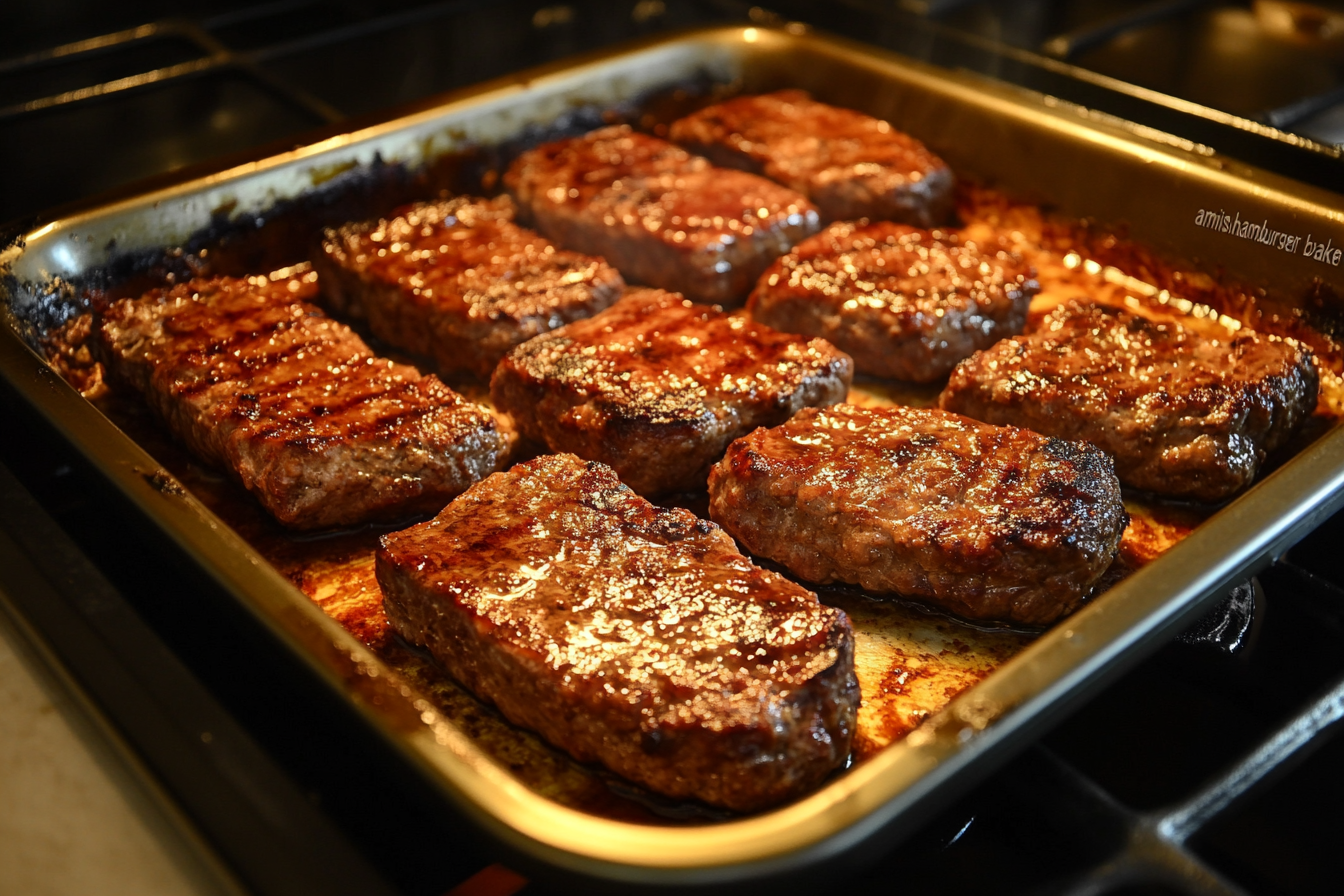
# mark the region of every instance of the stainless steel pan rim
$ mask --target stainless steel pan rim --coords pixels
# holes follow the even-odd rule
[[[1204,524],[1181,544],[1048,632],[909,736],[796,803],[748,818],[687,828],[613,822],[565,807],[530,791],[445,720],[185,490],[174,487],[158,464],[58,377],[20,338],[11,322],[0,335],[0,373],[115,486],[363,715],[366,722],[421,768],[427,781],[507,843],[555,866],[619,881],[672,884],[730,882],[809,866],[881,836],[893,836],[971,777],[1006,759],[1012,749],[1198,612],[1232,583],[1268,562],[1344,502],[1344,430],[1333,430]],[[9,303],[20,315],[38,285],[81,275],[121,252],[179,244],[224,208],[236,217],[255,216],[352,166],[399,161],[412,166],[470,145],[498,142],[583,104],[613,105],[645,91],[705,74],[723,81],[776,84],[792,70],[806,88],[810,70],[842,71],[887,85],[889,95],[872,98],[878,110],[899,107],[928,127],[911,129],[935,145],[968,121],[991,122],[1007,148],[976,171],[1031,192],[1049,184],[1044,170],[1016,180],[1006,169],[1041,151],[1109,160],[1112,171],[1181,185],[1174,220],[1134,231],[1159,243],[1191,246],[1216,260],[1220,244],[1201,231],[1181,240],[1180,202],[1233,201],[1344,238],[1344,217],[1326,193],[1218,158],[1197,147],[1029,94],[818,35],[726,27],[665,38],[484,86],[420,111],[288,152],[54,220],[0,255]],[[1222,249],[1248,276],[1289,293],[1309,280],[1312,268],[1296,259],[1245,257],[1245,247],[1234,244]],[[1067,182],[1051,198],[1073,213],[1087,198]],[[1116,199],[1121,217],[1131,208]]]

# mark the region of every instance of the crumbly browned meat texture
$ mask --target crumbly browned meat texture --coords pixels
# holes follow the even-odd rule
[[[1219,501],[1250,485],[1267,453],[1282,444],[1316,405],[1319,377],[1309,349],[1243,329],[1225,339],[1211,339],[1172,322],[1158,322],[1129,311],[1092,304],[1069,303],[1053,311],[1035,332],[1009,339],[964,361],[954,371],[940,398],[941,407],[990,422],[1016,424],[1058,437],[1085,439],[1113,454],[1122,483],[1164,495],[1203,501]]]
[[[803,411],[779,428],[758,430],[734,443],[710,475],[710,514],[751,553],[777,561],[806,580],[822,583],[839,581],[926,600],[967,618],[1044,625],[1074,610],[1113,560],[1128,520],[1110,458],[1090,444],[1049,438],[1024,429],[989,425],[935,409],[838,407]]]
[[[582,761],[596,761],[655,792],[745,811],[760,809],[799,796],[820,782],[848,756],[860,696],[853,668],[853,634],[845,613],[822,605],[814,594],[747,561],[724,531],[684,510],[662,509],[635,495],[606,466],[563,455],[542,457],[491,477],[458,498],[433,520],[384,537],[376,566],[389,620],[402,637],[426,648],[455,677],[517,724],[533,730]]]
[[[450,499],[503,464],[514,439],[486,410],[469,402],[434,378],[374,355],[356,334],[309,303],[317,291],[316,273],[195,280],[113,303],[105,312],[100,331],[101,352],[114,375],[138,389],[172,429],[199,457],[232,473],[282,524],[301,529],[339,526],[437,511]]]
[[[577,138],[550,143],[521,154],[505,175],[505,183],[535,227],[564,247],[605,257],[630,280],[682,293],[697,302],[739,305],[767,265],[796,242],[821,228],[817,210],[806,198],[792,190],[750,173],[718,168],[661,139],[615,125]]]
[[[928,228],[949,221],[953,210],[955,179],[949,167],[918,140],[891,127],[889,123],[858,112],[814,101],[803,91],[787,90],[769,94],[741,97],[701,110],[671,124],[669,138],[717,164],[762,174],[811,198],[827,221],[867,218],[901,221]]]
[[[433,358],[444,373],[467,371],[487,380],[495,365],[512,347],[539,334],[599,311],[618,299],[625,285],[619,273],[601,259],[555,248],[550,241],[513,223],[514,207],[509,198],[483,199],[463,197],[407,208],[391,218],[326,230],[317,263],[325,301],[336,313],[367,321],[373,334],[393,346]]]
[[[1032,295],[1040,290],[1030,267],[1006,249],[963,242],[957,234],[923,230],[892,222],[839,222],[803,242],[773,264],[761,278],[747,303],[753,318],[781,331],[821,336],[852,356],[858,372],[916,382],[932,382],[945,376],[961,359],[1023,329]]]
[[[521,434],[552,449],[607,463],[638,493],[651,496],[703,488],[708,470],[732,440],[761,425],[777,425],[801,408],[843,401],[852,377],[852,361],[823,340],[782,334],[741,317],[731,317],[662,290],[638,290],[600,314],[529,341],[505,356],[492,378],[491,393],[496,409],[511,414]]]

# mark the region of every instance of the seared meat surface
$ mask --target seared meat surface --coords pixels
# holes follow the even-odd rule
[[[615,125],[577,138],[553,142],[521,154],[505,175],[504,182],[537,229],[566,248],[603,256],[631,280],[685,294],[696,302],[739,304],[768,264],[796,242],[820,228],[816,208],[799,193],[753,174],[719,168],[661,139]]]
[[[710,476],[710,515],[752,553],[779,562],[804,579],[820,583],[839,581],[926,600],[967,618],[1046,625],[1074,610],[1114,559],[1128,519],[1110,458],[1090,444],[1049,438],[1024,429],[989,425],[935,409],[900,407],[878,409],[839,405],[828,409],[804,410],[780,427],[758,430],[732,444]]]
[[[948,166],[916,139],[871,116],[812,100],[804,90],[786,90],[764,95],[745,96],[705,108],[672,124],[669,138],[717,164],[760,173],[811,198],[827,221],[863,218],[891,220],[929,227],[947,222],[953,210],[954,175]]]
[[[891,222],[839,222],[799,244],[775,262],[760,279],[747,304],[753,318],[781,331],[821,336],[852,356],[858,372],[908,381],[930,382],[944,377],[961,359],[1023,329],[1031,297],[1040,290],[1030,268],[1009,251],[963,243],[956,234],[923,230]]]
[[[722,530],[684,510],[661,509],[634,494],[604,465],[561,454],[542,457],[486,479],[457,499],[433,520],[384,537],[376,568],[390,622],[403,638],[425,647],[455,677],[517,724],[534,730],[582,761],[597,761],[658,793],[748,811],[780,803],[813,788],[848,756],[859,699],[850,622],[843,612],[822,605],[812,593],[749,562]]]
[[[317,261],[325,301],[336,313],[367,321],[373,334],[391,345],[434,359],[443,372],[469,371],[486,380],[506,351],[534,336],[601,310],[619,298],[624,285],[619,273],[599,258],[556,249],[548,240],[513,223],[514,206],[506,196],[488,200],[463,197],[413,206],[388,219],[327,229]]]
[[[1211,339],[1173,322],[1157,322],[1126,310],[1073,303],[1055,309],[1036,332],[1008,339],[958,365],[940,397],[940,406],[987,422],[1016,424],[1062,438],[1086,439],[1114,456],[1119,477],[1127,485],[1165,495],[1203,501],[1220,501],[1251,484],[1267,453],[1282,444],[1316,405],[1319,377],[1309,349],[1243,329],[1225,339]]]
[[[232,473],[282,524],[302,529],[338,526],[436,511],[455,495],[501,466],[514,440],[485,409],[472,404],[431,376],[375,356],[355,333],[308,303],[318,291],[316,273],[201,279],[151,291],[142,298],[118,300],[105,311],[100,331],[101,350],[112,373],[139,390],[170,427],[199,457]]]
[[[491,393],[496,409],[511,414],[520,432],[538,443],[610,465],[639,494],[652,495],[703,488],[708,470],[733,440],[760,425],[778,425],[802,407],[833,404],[844,399],[853,373],[850,359],[823,340],[786,335],[740,317],[732,317],[661,290],[637,290],[598,315],[535,338],[513,350],[500,364],[492,378]]]

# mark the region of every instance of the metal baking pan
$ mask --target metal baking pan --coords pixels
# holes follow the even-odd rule
[[[911,730],[794,804],[745,818],[693,817],[675,823],[624,819],[551,798],[512,770],[476,731],[453,722],[431,684],[391,665],[330,617],[256,546],[209,508],[207,480],[186,483],[161,462],[165,444],[130,437],[58,376],[34,349],[36,335],[77,309],[78,284],[105,287],[173,255],[166,248],[202,245],[230,233],[235,259],[264,259],[248,238],[306,200],[358,192],[374,180],[412,191],[453,180],[469,161],[569,121],[577,126],[678,84],[718,84],[749,91],[801,86],[825,100],[885,117],[927,142],[958,170],[1076,218],[1089,218],[1122,229],[1139,242],[1250,282],[1273,307],[1325,313],[1293,302],[1331,303],[1340,276],[1333,255],[1304,255],[1305,240],[1344,247],[1344,221],[1335,195],[1223,159],[1209,149],[1022,90],[802,31],[730,28],[693,32],[488,84],[398,117],[288,152],[98,207],[66,213],[22,237],[0,255],[6,326],[0,329],[0,374],[85,457],[416,767],[429,787],[515,849],[550,865],[609,881],[668,885],[726,883],[790,873],[860,849],[888,845],[1099,686],[1344,504],[1344,433],[1337,426],[1314,439],[1255,487],[1199,524],[1190,535],[1050,630],[993,658],[972,685]],[[1295,246],[1258,242],[1240,227],[1208,226],[1213,211],[1301,238]],[[1122,288],[1145,286],[1116,272]]]

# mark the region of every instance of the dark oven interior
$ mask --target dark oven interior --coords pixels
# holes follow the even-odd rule
[[[290,147],[401,104],[620,41],[695,25],[813,26],[942,65],[997,78],[1169,132],[1245,161],[1336,191],[1344,191],[1344,12],[1328,4],[1171,2],[909,2],[780,3],[768,8],[722,0],[529,3],[458,0],[397,5],[283,0],[254,6],[226,3],[31,5],[13,11],[0,43],[0,157],[10,177],[0,199],[0,220],[29,223],[51,208],[163,174]],[[379,758],[384,746],[349,736],[341,708],[309,696],[304,676],[167,545],[159,543],[32,414],[3,393],[6,413],[25,437],[0,439],[0,532],[6,594],[237,877],[256,892],[515,892],[542,893],[573,885],[517,859],[416,792],[406,771]],[[886,892],[893,882],[933,892],[1314,893],[1332,891],[1335,806],[1344,794],[1344,740],[1336,736],[1344,702],[1344,567],[1336,554],[1344,520],[1331,518],[1276,563],[986,781],[845,883],[855,892]]]

